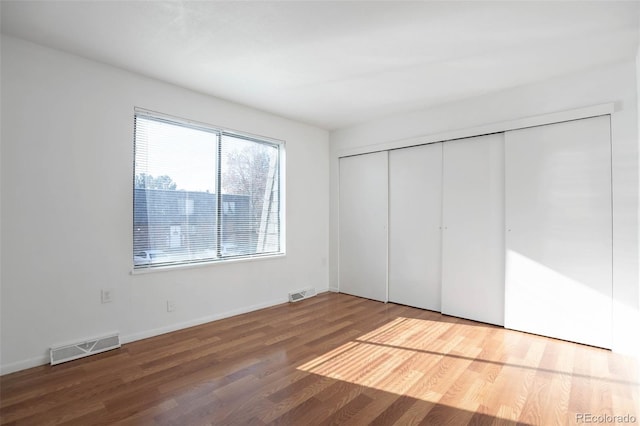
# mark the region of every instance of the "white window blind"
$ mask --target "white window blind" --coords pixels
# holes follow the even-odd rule
[[[136,110],[134,144],[134,186],[133,255],[134,269],[213,261],[281,253],[280,169],[282,144]]]

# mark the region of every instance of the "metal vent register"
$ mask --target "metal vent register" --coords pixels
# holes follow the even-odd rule
[[[50,350],[50,357],[51,365],[54,365],[92,355],[121,347],[118,333],[114,335],[108,336],[85,341],[79,343],[52,348]]]
[[[296,302],[316,295],[316,293],[315,288],[311,288],[303,290],[302,290],[290,293],[289,294],[289,301],[292,302]]]

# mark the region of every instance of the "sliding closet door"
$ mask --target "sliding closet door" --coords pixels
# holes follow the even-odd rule
[[[506,308],[505,327],[607,348],[611,346],[612,267],[611,150],[609,116],[599,117],[506,132],[506,216],[507,236]]]
[[[387,301],[387,256],[388,240],[387,236],[388,216],[388,152],[380,152],[369,154],[340,158],[339,226],[340,230],[340,292],[381,301]]]
[[[431,310],[440,311],[441,248],[442,180],[442,142],[416,147],[394,150],[389,153],[389,301]]]
[[[495,134],[447,142],[443,143],[443,214],[442,313],[498,325],[504,324],[504,134]]]

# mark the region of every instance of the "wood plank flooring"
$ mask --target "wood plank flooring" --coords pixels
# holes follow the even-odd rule
[[[562,425],[579,424],[588,416],[632,416],[640,423],[638,366],[635,360],[600,349],[513,331],[394,304],[385,304],[342,294],[326,293],[295,304],[286,304],[124,345],[120,349],[52,367],[43,366],[0,377],[0,418],[3,425],[38,425],[61,424],[92,425],[200,425],[323,424],[432,425]]]

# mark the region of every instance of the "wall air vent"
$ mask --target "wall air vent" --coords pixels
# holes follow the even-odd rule
[[[289,301],[291,302],[295,302],[315,296],[316,294],[315,288],[309,288],[307,289],[289,293]]]
[[[92,355],[121,347],[120,339],[118,334],[112,335],[85,341],[74,344],[56,347],[50,349],[50,357],[51,365],[54,365]]]

